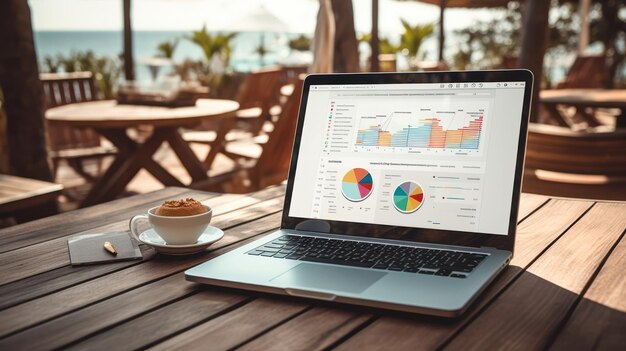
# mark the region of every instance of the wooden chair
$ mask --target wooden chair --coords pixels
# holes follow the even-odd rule
[[[548,195],[594,199],[617,200],[626,200],[626,130],[604,133],[574,132],[567,128],[530,123],[529,129],[523,187],[523,191]]]
[[[254,191],[274,184],[278,184],[287,178],[292,149],[292,145],[297,124],[298,113],[302,91],[303,80],[299,80],[294,83],[294,91],[282,106],[281,112],[273,130],[264,138],[257,137],[246,141],[236,141],[228,143],[225,148],[228,154],[239,156],[240,168],[212,178],[207,185],[219,184],[221,190],[240,192]],[[204,188],[205,184],[200,184],[199,188]]]
[[[96,176],[86,171],[84,161],[91,159],[98,159],[98,173],[100,172],[102,158],[116,153],[115,148],[102,145],[100,135],[92,129],[79,129],[47,124],[47,141],[53,168],[53,173],[55,177],[61,160],[65,160],[72,169],[88,181],[93,181]],[[75,103],[98,100],[94,77],[91,72],[76,72],[72,73],[55,74],[49,73],[40,75],[44,94],[44,107],[49,108]]]
[[[308,72],[309,66],[310,65],[302,64],[300,65],[281,65],[280,67],[281,71],[280,80],[281,85],[285,85],[290,84],[298,80],[299,76]]]
[[[261,131],[266,121],[271,121],[272,113],[277,111],[273,107],[280,105],[280,94],[281,80],[285,75],[281,68],[272,67],[258,70],[250,73],[239,89],[236,99],[240,103],[240,108],[236,113],[237,128],[226,136],[226,140],[231,141],[258,135]],[[214,143],[217,135],[214,130],[217,126],[210,124],[205,124],[193,130],[188,130],[183,133],[183,139],[190,143],[196,143],[210,145]]]
[[[281,112],[275,108],[280,106],[280,96],[281,79],[287,78],[285,73],[280,67],[270,67],[251,72],[241,86],[236,98],[240,105],[240,109],[236,113],[236,126],[225,137],[227,142],[245,139],[258,136],[262,139],[267,137],[260,134],[266,121],[272,121],[272,116]],[[194,130],[187,130],[183,132],[183,139],[188,142],[208,145],[215,147],[214,142],[218,136],[215,131],[219,126],[208,124],[204,124]],[[224,150],[219,151],[232,159],[237,159],[239,155],[234,155]],[[207,167],[211,166],[212,158],[207,158],[204,163]]]
[[[610,80],[606,63],[606,57],[602,55],[591,55],[589,56],[578,56],[570,68],[566,77],[563,81],[557,84],[557,89],[603,89],[608,88]],[[567,115],[570,121],[564,121],[566,124],[573,125],[579,122],[584,122],[590,127],[597,127],[602,124],[596,117],[596,109],[592,108],[581,109],[575,108],[573,115],[570,111],[564,114],[558,111],[556,106],[552,106],[542,105],[551,116],[563,115]]]
[[[262,129],[265,122],[271,120],[271,108],[279,104],[280,94],[281,78],[284,74],[280,67],[268,67],[250,73],[240,88],[236,98],[240,105],[240,109],[237,113],[237,120],[247,126],[250,131],[253,135],[258,135]]]
[[[606,57],[602,55],[596,56],[578,56],[570,68],[564,81],[559,83],[557,86],[558,89],[582,88],[593,89],[601,89],[608,88],[608,84],[610,79],[606,65]]]

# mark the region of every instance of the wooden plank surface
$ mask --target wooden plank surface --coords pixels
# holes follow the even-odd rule
[[[292,318],[306,311],[309,307],[304,304],[272,299],[258,299],[232,312],[210,321],[155,346],[152,350],[204,350],[208,348],[212,350],[226,350],[234,348],[249,340],[253,339],[283,322]]]
[[[462,318],[448,321],[421,316],[412,316],[330,305],[307,300],[275,297],[185,282],[184,270],[253,240],[277,228],[280,220],[284,187],[275,187],[249,196],[200,193],[181,188],[171,189],[82,210],[82,216],[57,216],[0,233],[0,325],[0,349],[114,349],[125,350],[150,348],[155,350],[190,349],[265,349],[306,350],[337,349],[392,350],[453,349],[484,349],[485,345],[509,349],[621,349],[626,343],[623,331],[626,326],[626,279],[622,272],[626,261],[626,204],[567,200],[524,194],[520,205],[518,233],[512,265],[504,271]],[[68,266],[65,242],[68,234],[107,229],[124,230],[129,217],[159,203],[162,199],[184,194],[207,200],[216,213],[213,224],[226,230],[226,237],[201,255],[176,258],[153,255],[153,250],[145,247],[146,261],[87,267]],[[98,210],[113,212],[113,217],[105,216],[95,214]],[[64,227],[72,227],[71,233],[63,233]],[[32,235],[30,231],[42,233],[43,238]],[[25,257],[42,257],[37,262]],[[68,223],[79,223],[78,229]]]
[[[175,259],[159,256],[140,265],[135,265],[117,272],[91,280],[22,304],[11,307],[3,311],[3,315],[7,317],[0,320],[0,335],[6,335],[28,326],[62,314],[86,304],[92,303],[110,296],[183,270],[211,258],[206,255],[201,255]],[[275,198],[216,217],[213,224],[224,229],[227,235],[210,249],[218,249],[249,237],[277,227],[279,222],[279,215],[271,216],[239,228],[233,233],[227,228],[256,219],[266,217],[281,210],[282,198]]]
[[[110,296],[122,297],[135,296],[140,299],[144,291],[135,289],[141,287],[157,294],[160,290],[169,295],[170,286],[162,283],[163,278],[176,280],[183,286],[198,288],[197,284],[187,283],[182,276],[167,278],[229,250],[225,246],[276,228],[279,216],[274,215],[237,228],[237,233],[226,232],[225,238],[216,244],[216,248],[225,248],[212,253],[184,258],[157,258],[139,265],[88,282],[5,310],[3,314],[6,318],[0,321],[0,333],[4,336],[8,334],[14,334],[0,341],[0,350],[5,345],[19,344],[21,341],[26,342],[35,335],[40,335],[38,339],[50,345],[56,345],[55,342],[70,342],[75,337],[86,332],[88,328],[76,328],[73,334],[68,332],[62,333],[63,340],[53,335],[32,333],[33,329],[53,330],[59,323],[67,329],[65,318],[68,312],[75,310],[70,320],[76,320],[80,315],[94,323],[119,322],[119,314],[103,315],[79,308],[89,305],[100,308],[103,304],[108,307],[100,309],[104,314],[109,310],[118,308],[116,304],[109,305]],[[141,305],[134,308],[128,307],[126,317],[133,316],[142,312]],[[27,329],[18,334],[14,332],[36,324],[38,327]],[[57,316],[62,318],[51,319]],[[43,324],[46,320],[51,320]]]
[[[28,277],[12,284],[7,284],[0,286],[0,296],[4,297],[0,303],[0,309],[21,302],[58,290],[64,287],[74,285],[81,282],[137,264],[139,262],[133,261],[87,267],[74,267],[66,266]],[[197,196],[198,199],[209,198],[209,204],[214,208],[217,218],[238,208],[247,206],[280,196],[283,188],[277,187],[257,194],[253,197],[241,196],[223,196],[216,198],[207,195]],[[34,260],[22,259],[24,266],[20,266],[19,272],[31,269],[46,270]],[[128,217],[119,222],[120,227],[115,229],[126,230],[127,226],[126,222]],[[154,251],[141,245],[145,258]],[[62,254],[57,259],[66,262],[67,254]],[[156,203],[151,203],[141,208],[142,212]],[[185,191],[180,197],[195,194]],[[168,194],[168,198],[174,198],[173,194]]]
[[[418,317],[412,318],[390,317],[383,316],[339,346],[339,350],[364,349],[375,349],[384,345],[395,350],[430,350],[436,348],[445,342],[449,336],[455,333],[472,321],[475,316],[480,313],[482,308],[497,296],[538,256],[544,251],[546,247],[555,241],[594,204],[590,202],[580,201],[552,200],[540,208],[521,223],[517,230],[515,253],[510,265],[487,289],[479,299],[461,319],[444,323],[436,322],[429,318]],[[402,335],[401,339],[396,335]]]
[[[0,255],[0,284],[6,284],[16,280],[64,266],[69,264],[69,257],[66,237],[60,237],[60,238],[47,241],[11,251]],[[107,217],[100,216],[99,222],[106,224],[75,234],[83,234],[96,232],[123,231],[128,229],[128,220],[132,215],[146,212],[148,208],[153,207],[144,205],[132,213],[120,214],[124,219],[116,221],[109,219],[107,222]],[[240,201],[234,201],[233,196],[218,197],[214,202],[205,202],[215,208],[215,218],[224,221],[229,215],[219,217],[221,213],[227,212],[222,209],[220,205],[224,204],[230,208],[234,203],[242,207],[250,203],[252,199],[248,199],[244,197],[240,197]],[[194,197],[201,201],[206,201],[213,196],[209,195],[198,194]],[[160,200],[150,205],[157,205],[162,201]],[[186,192],[182,195],[190,195],[195,194]],[[37,257],[37,260],[32,260],[32,257]],[[230,215],[231,221],[228,223],[233,223]]]
[[[530,266],[528,270],[507,289],[475,320],[447,345],[450,349],[482,350],[487,344],[510,350],[533,350],[547,347],[552,335],[557,332],[559,327],[614,244],[626,229],[625,204],[600,203],[595,206],[543,255]]]
[[[83,231],[117,220],[121,220],[143,212],[147,206],[156,205],[166,199],[177,196],[184,196],[191,193],[187,189],[175,188],[168,188],[147,194],[134,196],[109,202],[91,207],[63,213],[55,216],[33,221],[17,226],[10,227],[0,231],[0,253],[9,251],[55,238],[63,237]]]
[[[626,239],[622,233],[622,237],[598,275],[584,295],[563,329],[559,333],[551,347],[554,350],[616,350],[623,349],[626,344],[626,335],[625,331],[626,321],[626,275],[624,271],[626,264]]]
[[[124,104],[119,104],[114,100],[93,101],[81,103],[75,103],[48,109],[45,116],[47,120],[55,124],[77,127],[110,128],[127,128],[139,125],[146,125],[180,127],[197,124],[203,121],[219,120],[232,117],[232,113],[238,109],[240,104],[235,101],[222,99],[199,99],[195,106],[172,108],[167,107]]]
[[[90,350],[105,349],[114,344],[116,350],[134,350],[152,344],[206,320],[214,318],[250,301],[247,296],[228,293],[208,291],[201,291],[186,298],[179,300],[127,322],[97,334],[92,337],[65,348],[65,350]]]
[[[317,307],[311,309],[244,345],[241,349],[250,351],[259,350],[279,349],[284,350],[323,350],[334,344],[338,339],[342,337],[350,331],[360,326],[371,318],[371,315],[351,311],[347,309],[340,309],[324,307]]]

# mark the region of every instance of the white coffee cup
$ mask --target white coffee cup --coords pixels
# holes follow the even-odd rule
[[[203,205],[206,208],[207,212],[200,214],[188,216],[168,216],[156,215],[155,213],[159,206],[150,209],[147,214],[142,214],[134,216],[129,223],[130,231],[135,238],[140,241],[137,226],[141,221],[148,221],[156,233],[169,245],[188,245],[197,243],[198,239],[207,228],[212,218],[212,210],[209,206]]]

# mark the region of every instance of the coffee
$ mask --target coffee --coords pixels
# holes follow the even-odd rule
[[[191,216],[201,214],[207,212],[207,208],[198,201],[192,198],[186,198],[188,199],[172,200],[166,201],[160,206],[155,210],[155,214],[161,216],[172,216],[176,217],[185,216]]]
[[[188,245],[195,244],[206,229],[211,221],[212,215],[212,209],[191,198],[180,200],[175,200],[165,201],[162,205],[150,209],[147,214],[142,214],[134,216],[129,223],[130,229],[133,236],[140,241],[139,237],[140,233],[137,227],[140,221],[148,221],[156,233],[169,245]]]

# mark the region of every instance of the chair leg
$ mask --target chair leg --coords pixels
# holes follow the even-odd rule
[[[53,181],[56,181],[57,177],[60,160],[59,158],[52,158],[52,171]]]
[[[95,177],[90,174],[84,170],[84,166],[82,162],[82,160],[76,159],[70,159],[72,160],[68,160],[68,163],[72,169],[82,177],[89,183],[91,183],[95,181]]]

